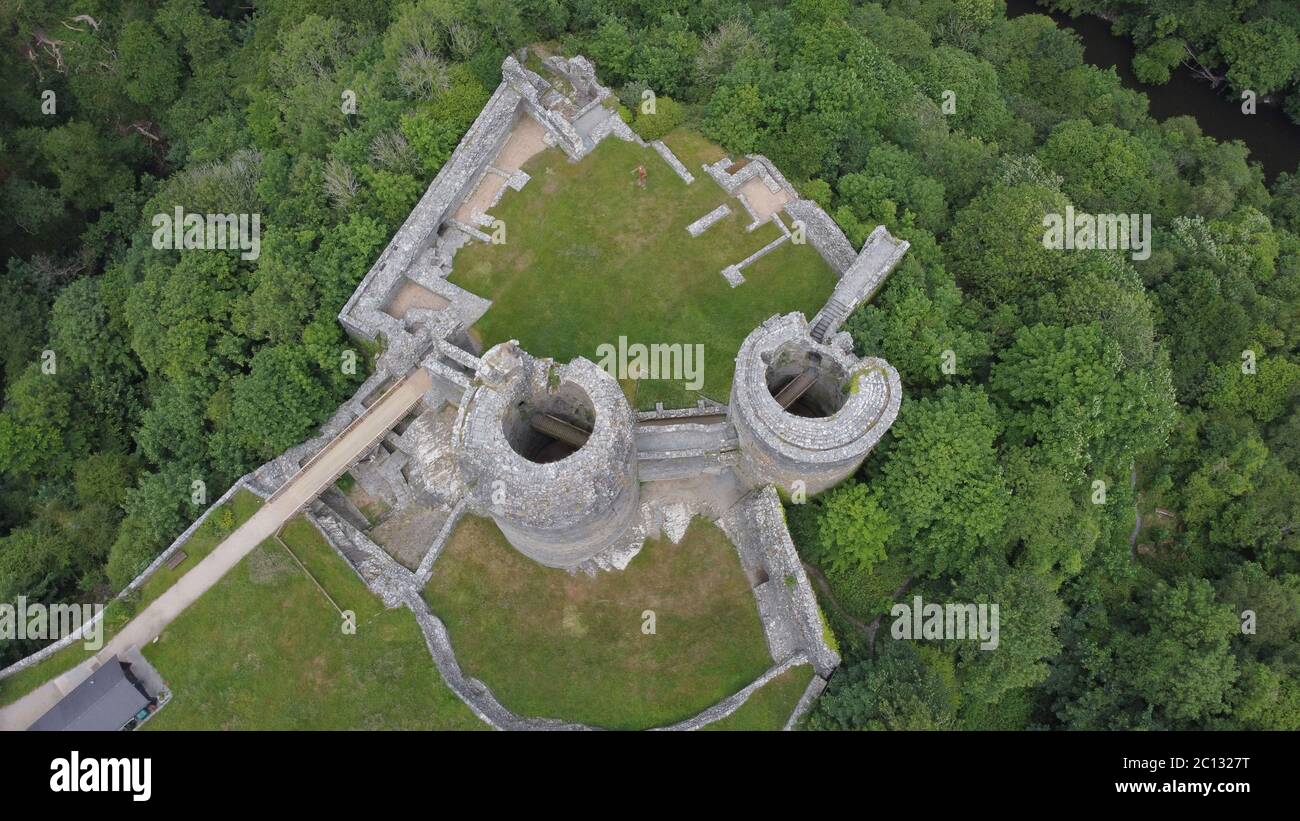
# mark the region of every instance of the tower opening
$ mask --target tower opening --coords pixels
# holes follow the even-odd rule
[[[553,391],[532,399],[519,402],[507,412],[503,422],[505,437],[515,452],[532,462],[544,464],[560,461],[581,449],[586,443],[594,428],[595,410],[587,394],[575,385],[566,382]]]
[[[770,356],[765,376],[769,392],[787,413],[807,418],[825,418],[833,415],[845,404],[847,375],[838,363],[813,351],[787,345]]]

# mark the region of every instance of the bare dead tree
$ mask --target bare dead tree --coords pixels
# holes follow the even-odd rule
[[[33,33],[37,43],[46,53],[54,58],[56,63],[56,70],[65,74],[67,73],[67,67],[64,60],[61,48],[66,41],[50,39],[42,30],[38,29]]]
[[[1181,61],[1186,66],[1199,78],[1210,83],[1212,88],[1216,88],[1226,80],[1226,73],[1218,74],[1200,62],[1196,54],[1188,44],[1184,42],[1184,47],[1188,56]]]
[[[35,275],[36,282],[44,289],[54,292],[86,271],[90,267],[91,255],[87,247],[83,247],[68,257],[57,258],[44,253],[36,253],[29,260]]]
[[[145,120],[132,122],[129,127],[137,132],[151,141],[156,143],[161,141],[162,137],[158,125],[152,122]]]
[[[43,73],[40,68],[38,56],[33,48],[28,44],[23,44],[24,56],[30,61],[35,72],[38,80],[43,82]]]
[[[73,22],[86,23],[95,31],[98,32],[99,28],[99,23],[94,18],[87,14],[80,14],[82,15],[77,15],[72,18]],[[71,27],[67,22],[63,22],[64,25],[75,30],[84,31],[84,29]]]
[[[340,210],[346,210],[357,193],[359,188],[355,175],[347,164],[332,156],[324,168],[323,183],[324,190],[334,207]]]

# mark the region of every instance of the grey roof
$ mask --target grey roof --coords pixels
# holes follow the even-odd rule
[[[36,731],[74,730],[79,731],[117,731],[149,703],[149,698],[126,676],[124,664],[115,658],[92,673],[90,677],[75,688],[28,729]]]

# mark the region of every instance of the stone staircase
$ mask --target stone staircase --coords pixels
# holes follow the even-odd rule
[[[815,318],[810,334],[816,341],[824,343],[828,334],[838,328],[849,315],[850,308],[833,295]]]
[[[892,237],[882,224],[872,231],[855,260],[844,273],[827,303],[813,320],[810,334],[819,342],[824,342],[838,331],[839,327],[856,308],[868,300],[880,287],[888,275],[899,263],[909,247],[908,242]]]

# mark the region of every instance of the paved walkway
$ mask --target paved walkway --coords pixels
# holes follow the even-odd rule
[[[95,657],[48,682],[9,706],[0,708],[0,730],[26,729],[103,663],[133,647],[141,647],[154,639],[185,609],[222,578],[235,565],[327,487],[359,456],[389,429],[396,425],[431,386],[430,376],[423,368],[415,369],[314,458],[279,491],[263,507],[112,637]]]

